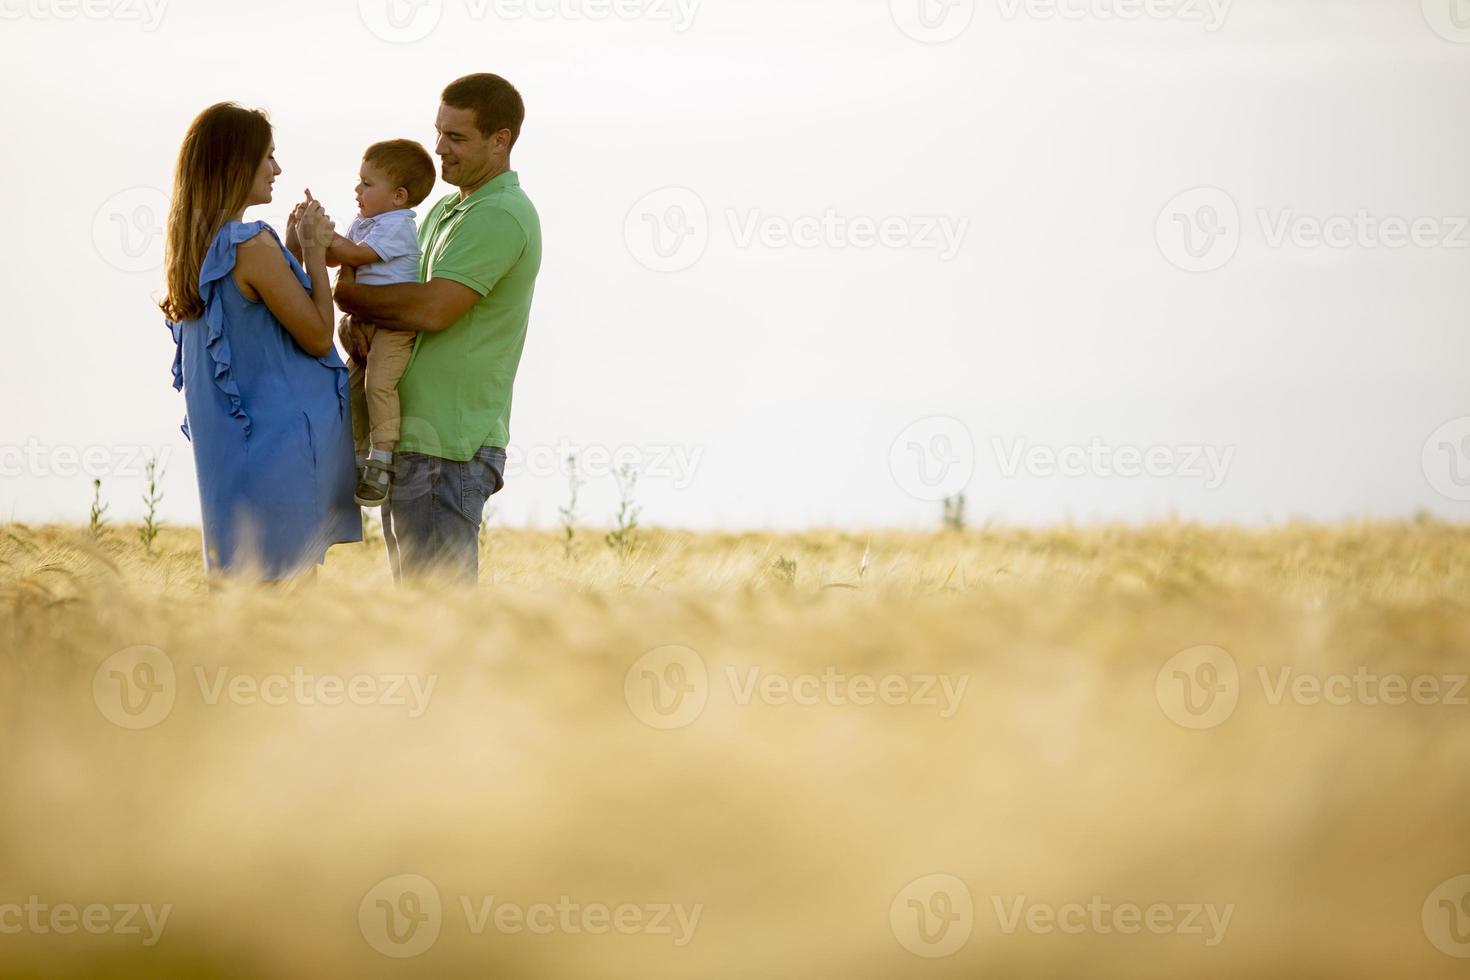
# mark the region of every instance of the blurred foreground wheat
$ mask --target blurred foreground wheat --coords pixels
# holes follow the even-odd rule
[[[1252,531],[1186,526],[919,534],[724,535],[650,532],[624,561],[608,549],[570,561],[554,533],[491,531],[478,590],[391,589],[378,542],[335,548],[317,581],[295,588],[203,587],[196,531],[165,529],[147,555],[130,528],[98,542],[82,528],[0,526],[0,977],[329,978],[1447,977],[1463,975],[1470,950],[1470,710],[1456,681],[1470,671],[1470,529],[1423,523]]]

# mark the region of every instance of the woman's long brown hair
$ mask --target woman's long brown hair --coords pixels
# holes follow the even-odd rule
[[[202,111],[191,124],[179,153],[167,226],[165,265],[167,295],[159,304],[168,320],[180,322],[200,317],[205,309],[199,294],[199,278],[205,255],[224,222],[247,206],[250,189],[272,142],[272,126],[263,111],[243,108],[234,103],[218,103]]]

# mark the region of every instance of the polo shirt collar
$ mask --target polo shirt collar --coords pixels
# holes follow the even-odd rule
[[[396,215],[405,215],[411,220],[414,216],[414,211],[409,208],[392,209],[392,210],[367,218],[362,218],[361,221],[364,226],[373,224],[381,220],[390,218]]]
[[[513,170],[508,170],[491,179],[466,198],[456,200],[449,210],[453,211],[460,210],[468,207],[479,198],[486,195],[494,189],[510,186],[519,186],[518,173]]]

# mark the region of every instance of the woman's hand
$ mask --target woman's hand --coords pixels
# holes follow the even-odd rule
[[[324,258],[326,250],[331,243],[335,234],[335,226],[318,201],[312,200],[303,205],[298,224],[298,232],[303,249],[311,253],[320,255]]]
[[[285,243],[287,250],[299,257],[301,253],[299,233],[299,228],[301,216],[306,206],[306,202],[301,202],[294,207],[287,219],[286,228]]]

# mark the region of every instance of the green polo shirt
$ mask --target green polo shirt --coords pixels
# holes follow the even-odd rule
[[[398,451],[421,453],[456,461],[468,461],[482,446],[508,447],[513,383],[525,343],[531,303],[542,254],[539,218],[513,170],[493,178],[462,201],[455,192],[436,203],[419,227],[422,280],[448,279],[472,288],[480,297],[468,312],[442,332],[417,332],[413,353],[399,386],[402,422]]]

